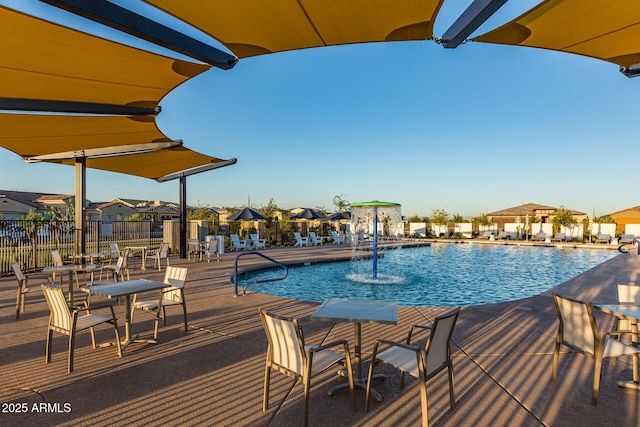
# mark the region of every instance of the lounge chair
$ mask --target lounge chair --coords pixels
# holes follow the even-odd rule
[[[545,241],[547,236],[546,235],[544,232],[538,232],[538,233],[533,236],[532,235],[531,241]]]
[[[576,352],[580,353],[595,361],[591,403],[596,406],[597,402],[601,375],[603,358],[625,356],[634,356],[640,354],[640,349],[623,343],[597,329],[596,323],[591,304],[553,294],[555,304],[559,320],[559,328],[555,346],[552,371],[552,380],[556,380],[558,371],[560,348],[563,344]]]
[[[345,243],[345,236],[343,235],[339,235],[337,232],[333,231],[329,231],[329,235],[332,240],[331,244],[341,244]]]
[[[298,232],[294,232],[294,237],[296,240],[296,244],[295,242],[294,247],[303,246],[309,246],[309,241],[307,237],[302,237],[300,233]]]
[[[218,240],[212,239],[213,240],[208,240],[205,245],[205,254],[207,258],[207,262],[210,263],[211,258],[214,254],[215,255],[218,262],[220,261],[220,243]]]
[[[496,239],[498,240],[502,240],[504,239],[506,240],[510,239],[510,235],[509,232],[503,231],[501,233],[500,231],[497,237],[496,235]]]
[[[268,345],[266,361],[266,369],[264,378],[263,411],[267,411],[269,404],[269,391],[271,368],[297,380],[301,380],[304,386],[304,416],[302,425],[308,426],[309,398],[311,383],[311,378],[323,372],[338,363],[344,362],[347,372],[353,409],[355,412],[355,401],[354,384],[349,347],[346,339],[320,345],[306,345],[302,330],[296,319],[279,315],[268,311],[260,310],[260,314],[268,341]],[[331,347],[340,347],[340,353],[330,350]]]
[[[254,249],[262,249],[266,248],[266,240],[264,239],[259,239],[257,234],[253,233],[251,234],[250,235],[250,242]]]
[[[240,240],[238,235],[236,234],[231,234],[232,248],[233,251],[246,250],[247,248],[247,241],[245,240]]]
[[[317,237],[315,232],[311,231],[309,233],[309,243],[312,245],[322,245],[323,243],[324,237]]]
[[[404,387],[404,377],[405,373],[419,379],[422,414],[422,427],[428,427],[428,410],[426,382],[438,373],[446,368],[448,372],[448,378],[450,405],[452,411],[455,407],[454,380],[453,367],[451,359],[450,341],[460,311],[459,307],[435,318],[432,326],[413,325],[410,329],[406,344],[402,343],[383,340],[376,340],[371,359],[366,391],[365,410],[368,411],[371,385],[373,378],[374,367],[382,362],[392,365],[401,371],[400,386]],[[411,345],[411,339],[414,328],[429,329],[431,334],[424,345]],[[390,347],[378,354],[379,345],[389,345]]]
[[[635,242],[635,235],[633,234],[624,234],[620,237],[619,242],[620,244],[627,243],[632,243],[634,240]]]
[[[94,332],[94,327],[103,323],[109,323],[113,325],[115,333],[115,341],[118,357],[122,356],[119,333],[114,310],[112,305],[99,306],[88,306],[71,310],[65,298],[64,293],[61,288],[44,285],[41,287],[50,310],[48,330],[46,346],[46,364],[51,362],[53,332],[61,333],[69,336],[68,357],[68,373],[73,372],[74,352],[75,336],[76,332],[81,330],[90,329],[93,348],[96,348]],[[110,308],[111,316],[93,313],[80,316],[79,314],[84,311],[95,310],[100,308]]]
[[[595,242],[596,243],[609,243],[611,242],[611,238],[610,234],[599,234],[596,239]]]
[[[489,231],[483,231],[476,237],[479,239],[489,239],[493,236],[493,232]]]
[[[154,339],[158,339],[158,333],[159,319],[163,318],[163,323],[166,327],[166,306],[175,305],[182,305],[183,309],[184,325],[185,332],[188,332],[187,312],[184,294],[184,288],[188,269],[179,267],[167,267],[164,280],[164,283],[172,286],[162,289],[161,298],[142,301],[137,301],[137,294],[133,296],[132,309],[132,324],[133,322],[133,314],[136,308],[152,313],[156,318],[154,332]]]
[[[564,233],[557,233],[550,239],[552,243],[553,242],[561,242],[566,240],[566,237]]]

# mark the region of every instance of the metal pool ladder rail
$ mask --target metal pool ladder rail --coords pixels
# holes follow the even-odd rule
[[[273,264],[283,269],[285,274],[281,277],[272,278],[249,281],[245,283],[242,289],[242,295],[245,295],[247,287],[254,284],[269,282],[284,280],[288,275],[288,270],[287,266],[279,262],[274,259],[256,251],[251,251],[238,254],[235,259],[234,266],[234,274],[231,280],[234,285],[234,292],[235,296],[239,296],[238,289],[238,262],[241,257],[251,255],[257,255],[269,261]]]

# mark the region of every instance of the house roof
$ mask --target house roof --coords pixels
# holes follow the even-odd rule
[[[628,208],[618,211],[608,214],[610,216],[618,214],[629,211],[640,211],[640,206],[634,206],[636,207],[632,207]]]
[[[37,209],[43,209],[46,207],[40,202],[46,200],[64,200],[75,197],[72,195],[32,192],[15,191],[7,190],[0,190],[0,197],[5,197]]]
[[[522,205],[501,210],[489,213],[486,214],[489,216],[518,216],[535,215],[537,211],[544,210],[558,210],[559,208],[533,203],[528,203]],[[578,211],[570,210],[571,214],[578,215],[583,215],[586,213]]]

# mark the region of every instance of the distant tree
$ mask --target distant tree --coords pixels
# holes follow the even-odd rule
[[[601,224],[608,224],[615,223],[615,220],[609,215],[602,215],[604,216],[595,217],[594,219],[594,223]]]
[[[143,221],[142,215],[139,213],[135,213],[131,215],[125,218],[124,217],[124,221],[129,222],[138,222]]]
[[[48,206],[45,212],[44,216],[49,219],[55,221],[70,221],[74,220],[75,214],[75,204],[70,201],[65,201],[64,208],[56,206]]]
[[[409,222],[418,223],[422,222],[422,219],[417,215],[415,215],[408,218]]]
[[[492,224],[492,221],[490,217],[485,213],[481,214],[480,214],[472,219],[472,223],[476,226],[488,226]]]
[[[288,245],[291,240],[293,236],[293,225],[288,215],[286,213],[280,222],[280,226],[281,240],[283,245]]]
[[[450,215],[443,209],[433,209],[432,212],[433,214],[431,218],[431,222],[434,224],[439,225],[447,225],[450,218]]]
[[[563,205],[558,210],[552,221],[553,225],[554,225],[555,229],[559,231],[561,226],[565,226],[566,227],[570,225],[577,224],[578,220],[572,215],[570,210],[566,209]]]
[[[264,223],[267,235],[267,240],[270,244],[273,239],[273,227],[274,223],[277,219],[276,213],[282,210],[278,206],[273,199],[270,199],[269,203],[265,206],[259,209],[259,213],[265,217]]]
[[[457,223],[461,223],[466,222],[464,218],[458,213],[456,213],[452,218],[452,222]]]
[[[343,194],[338,194],[340,195],[336,195],[333,199],[333,203],[336,210],[336,212],[342,212],[346,211],[349,207],[350,206],[350,202],[345,199],[345,195]]]
[[[314,209],[319,212],[326,216],[328,211],[327,208],[326,208],[322,206],[316,206]]]
[[[429,217],[428,216],[424,216],[421,221],[422,222],[426,223],[430,223],[431,221]]]

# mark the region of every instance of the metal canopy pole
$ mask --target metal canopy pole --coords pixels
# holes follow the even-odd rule
[[[75,179],[76,183],[75,196],[75,216],[74,214],[75,224],[74,234],[75,240],[75,255],[86,253],[86,236],[85,232],[86,224],[85,212],[86,190],[86,157],[75,157]]]
[[[507,0],[475,0],[445,32],[442,37],[442,43],[445,48],[455,48],[466,40],[471,34],[500,8],[505,4]]]
[[[186,179],[186,175],[179,178],[180,196],[180,259],[187,259],[187,210]]]

